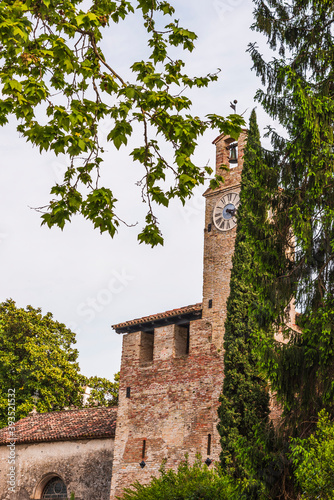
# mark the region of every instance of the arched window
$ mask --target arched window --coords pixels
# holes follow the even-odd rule
[[[67,500],[67,491],[65,483],[63,482],[61,478],[57,477],[53,477],[46,485],[43,490],[42,496],[41,497],[42,499],[55,500]]]

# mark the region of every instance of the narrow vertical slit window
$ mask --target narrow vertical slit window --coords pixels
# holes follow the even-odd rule
[[[207,445],[207,454],[208,456],[211,455],[211,434],[208,434]]]
[[[142,457],[143,461],[145,459],[146,447],[146,441],[144,438],[142,448]]]
[[[130,398],[130,395],[131,389],[132,388],[128,387],[126,389],[126,398]]]
[[[187,328],[187,332],[186,345],[186,354],[189,354],[190,346],[190,325],[188,324],[186,328]]]

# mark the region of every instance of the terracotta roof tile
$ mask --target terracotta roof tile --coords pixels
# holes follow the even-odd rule
[[[8,428],[0,429],[0,445],[5,445],[14,439],[17,444],[22,443],[26,443],[58,441],[81,439],[90,439],[106,437],[114,437],[115,431],[117,412],[117,408],[111,408],[99,407],[76,410],[58,411],[46,413],[36,413],[20,420],[15,425],[15,436],[10,436]]]
[[[115,331],[119,330],[124,329],[128,327],[133,327],[144,323],[148,323],[163,319],[171,319],[178,316],[187,314],[196,313],[200,314],[202,310],[202,303],[198,303],[196,304],[187,306],[180,308],[174,309],[160,313],[131,320],[111,326]]]

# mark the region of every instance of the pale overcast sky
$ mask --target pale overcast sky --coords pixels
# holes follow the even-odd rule
[[[113,241],[108,235],[100,235],[90,223],[78,216],[62,231],[57,228],[49,229],[42,225],[39,214],[29,208],[45,205],[49,200],[50,187],[56,182],[60,182],[64,164],[51,154],[41,154],[17,135],[14,122],[0,130],[0,261],[1,265],[0,302],[11,296],[21,308],[30,305],[53,313],[54,318],[64,323],[77,333],[77,345],[81,370],[86,376],[95,375],[111,378],[120,369],[121,337],[111,329],[111,325],[123,321],[202,301],[202,279],[204,200],[201,195],[205,188],[200,188],[184,208],[177,200],[167,209],[157,209],[165,241],[164,247],[152,249],[137,243],[137,233],[142,226],[146,208],[140,204],[140,188],[134,184],[141,176],[140,168],[129,159],[129,149],[124,148],[117,154],[109,144],[105,156],[104,179],[119,200],[118,215],[130,223],[140,222],[136,228],[121,227]],[[203,75],[221,68],[219,82],[193,95],[194,101],[193,113],[203,117],[207,112],[226,115],[233,111],[228,107],[231,100],[238,99],[238,112],[246,111],[247,119],[254,104],[253,98],[260,82],[251,70],[251,60],[246,51],[248,42],[255,40],[259,37],[248,29],[252,22],[252,2],[248,0],[178,0],[173,2],[182,25],[194,30],[198,35],[195,51],[190,55],[179,53],[178,57],[187,59],[187,73]],[[129,65],[147,56],[141,27],[134,18],[106,37],[104,50],[120,74],[127,74]],[[196,156],[197,162],[215,164],[215,149],[212,142],[218,134],[211,130],[200,142]],[[258,106],[258,119],[262,128],[270,122]]]

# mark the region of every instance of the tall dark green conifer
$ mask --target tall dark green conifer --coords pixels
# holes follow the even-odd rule
[[[272,219],[269,238],[257,238],[254,257],[261,271],[256,284],[260,297],[257,315],[262,331],[263,356],[262,360],[272,385],[283,403],[287,427],[292,434],[305,436],[313,430],[319,410],[325,407],[334,418],[334,146],[334,9],[333,0],[254,0],[256,7],[253,29],[265,35],[270,48],[276,52],[269,62],[265,61],[254,43],[249,48],[256,71],[266,88],[257,92],[257,98],[271,117],[278,120],[285,129],[284,139],[272,130],[271,135],[274,151],[267,155],[266,163],[270,172],[276,172],[276,178],[268,190],[268,198],[271,197]],[[284,329],[285,311],[292,297],[296,299],[297,308],[302,312],[299,322],[301,330],[291,329],[288,344],[277,343],[266,333],[273,323]]]
[[[255,270],[252,256],[253,252],[252,244],[248,234],[254,228],[261,224],[266,212],[265,208],[266,202],[258,191],[258,172],[265,170],[255,110],[253,110],[250,119],[247,145],[245,151],[240,198],[241,202],[237,217],[238,222],[230,285],[230,294],[227,304],[227,317],[225,325],[224,354],[225,376],[219,411],[220,422],[218,427],[221,437],[222,452],[221,459],[223,469],[244,480],[248,494],[247,498],[257,498],[264,489],[267,480],[272,480],[272,474],[268,468],[268,449],[265,441],[271,433],[269,419],[269,398],[267,381],[259,374],[258,357],[252,338],[255,323],[250,313],[258,297],[252,285]],[[249,209],[249,199],[256,197],[260,209],[256,215]]]

